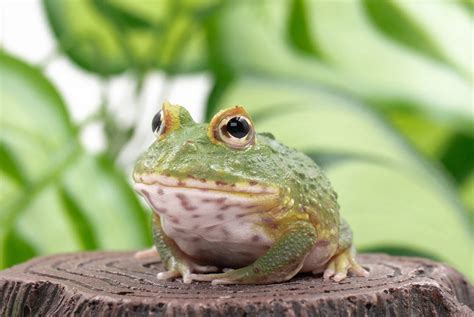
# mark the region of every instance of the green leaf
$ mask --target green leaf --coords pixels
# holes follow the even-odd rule
[[[461,196],[463,199],[469,210],[469,215],[471,228],[474,227],[474,172],[471,172],[466,181],[462,184],[461,189]]]
[[[32,245],[15,231],[13,230],[6,235],[4,244],[5,250],[5,254],[10,255],[5,258],[5,268],[25,261],[39,254],[37,252]]]
[[[125,71],[130,64],[130,58],[122,46],[124,44],[118,39],[121,35],[112,23],[99,12],[95,8],[92,1],[88,0],[80,1],[44,0],[43,3],[50,25],[56,36],[60,47],[76,64],[85,69],[103,76],[117,74]]]
[[[288,25],[288,37],[291,44],[302,52],[304,52],[317,57],[321,57],[321,53],[315,43],[312,41],[311,36],[308,31],[309,17],[308,13],[306,9],[304,0],[292,0],[291,9]]]
[[[342,215],[347,219],[354,231],[356,246],[365,249],[385,247],[398,250],[408,249],[418,253],[430,254],[454,265],[466,274],[470,274],[471,256],[473,250],[466,211],[462,208],[453,186],[442,174],[431,167],[422,159],[389,127],[377,116],[352,100],[317,86],[302,86],[290,81],[267,77],[252,77],[247,75],[214,90],[210,112],[237,104],[244,104],[254,118],[257,130],[271,132],[280,141],[309,154],[317,161],[325,157],[339,158],[332,164],[325,163],[325,169],[339,196]]]
[[[76,203],[82,214],[90,223],[89,228],[94,234],[98,248],[115,249],[127,249],[141,247],[151,243],[151,228],[147,217],[133,192],[121,173],[116,169],[111,161],[106,157],[93,158],[85,155],[73,168],[64,171],[63,186],[70,196]]]
[[[419,20],[414,17],[413,18],[403,9],[408,9],[408,6],[399,1],[385,0],[381,1],[373,0],[363,0],[364,6],[367,11],[367,15],[384,34],[417,51],[445,63],[450,63],[449,60],[433,40],[437,37],[435,36],[431,37],[428,33],[428,30],[424,30]],[[441,19],[433,19],[432,23],[439,23]],[[433,5],[425,5],[425,7],[431,8]],[[419,11],[426,13],[423,7]],[[439,7],[439,2],[434,5]]]
[[[27,181],[26,177],[23,174],[13,156],[4,144],[0,142],[0,170],[17,183],[26,183]]]
[[[69,218],[69,221],[74,222],[75,226],[71,229],[75,230],[74,234],[80,242],[82,247],[86,249],[97,249],[98,245],[97,239],[92,225],[89,221],[84,215],[82,210],[78,203],[73,197],[72,193],[69,193],[67,189],[63,188],[59,188],[58,194],[61,201],[63,205],[65,212],[65,216]]]
[[[366,248],[364,248],[360,250],[361,252],[376,253],[384,253],[397,256],[409,256],[422,257],[429,258],[436,261],[442,261],[441,259],[431,254],[412,248],[405,248],[396,246],[394,247],[386,245],[385,246]]]
[[[467,208],[471,210],[471,226],[473,223],[472,211],[474,211],[474,206],[471,194],[474,184],[469,184],[469,177],[473,174],[474,164],[474,138],[472,134],[456,131],[456,128],[444,122],[435,121],[418,113],[404,109],[397,109],[390,112],[389,117],[391,121],[406,138],[421,152],[434,162],[447,171],[459,187],[460,194],[463,201]]]
[[[106,0],[101,2],[96,1],[97,8],[109,11],[108,14],[114,15],[116,19],[128,27],[135,28],[164,28],[163,22],[171,15],[172,10],[176,8],[176,3],[168,1],[157,1],[153,0],[141,1],[115,0]]]
[[[459,4],[464,7],[463,9],[473,16],[474,16],[474,2],[473,2],[470,0],[458,0]]]
[[[409,44],[410,47],[416,47],[425,46],[423,52],[434,55],[438,54],[444,62],[450,66],[468,81],[472,83],[472,79],[474,75],[474,67],[472,61],[472,54],[469,49],[469,45],[472,41],[472,31],[474,24],[472,17],[455,2],[435,1],[429,2],[384,0],[377,3],[387,3],[392,10],[400,13],[406,19],[401,19],[393,23],[392,31],[392,35],[398,34],[401,39],[412,37],[412,41]],[[381,22],[386,28],[388,23]],[[411,37],[408,33],[412,33]]]
[[[265,2],[229,2],[212,21],[210,29],[210,40],[212,51],[214,70],[219,76],[250,74],[273,76],[286,79],[301,85],[319,85],[368,102],[372,105],[387,108],[396,103],[404,103],[431,117],[439,119],[441,115],[461,129],[469,130],[472,123],[471,113],[472,105],[472,81],[460,75],[452,67],[421,55],[397,41],[387,37],[369,20],[362,1],[305,1],[308,18],[308,30],[313,46],[318,48],[318,56],[309,56],[287,45],[287,26],[291,19],[288,13],[291,3],[287,1],[275,1],[270,4]],[[439,43],[438,47],[447,47],[441,39],[432,39],[432,43]],[[456,51],[465,49],[465,44],[456,42]],[[462,25],[466,23],[472,28],[472,20],[463,18]],[[457,24],[458,20],[449,20],[449,23]],[[472,62],[467,72],[472,73]],[[447,8],[456,4],[445,3]],[[428,32],[432,37],[435,32]]]
[[[407,109],[397,107],[397,108],[390,111],[387,115],[387,117],[398,130],[422,153],[430,158],[434,161],[439,159],[442,155],[450,139],[456,132],[456,128],[446,122],[441,122],[426,116],[421,113]]]
[[[176,1],[150,0],[145,2],[141,1],[124,1],[106,0],[98,6],[114,23],[126,32],[135,32],[144,26],[148,26],[155,34],[153,50],[149,52],[150,56],[146,57],[155,61],[157,66],[171,74],[204,70],[207,65],[207,41],[204,26],[206,18],[215,11],[219,4],[220,0],[194,1]]]
[[[205,32],[202,26],[203,20],[213,9],[216,1],[181,3],[166,0],[134,1],[103,1],[93,0],[75,1],[43,0],[49,21],[63,50],[76,63],[87,70],[103,75],[112,75],[120,73],[128,69],[143,72],[153,68],[160,68],[169,73],[186,72],[201,70],[207,65],[207,52]]]
[[[458,184],[462,184],[474,170],[474,136],[463,134],[457,134],[452,136],[447,145],[441,158],[441,162],[454,178]]]
[[[38,70],[0,52],[0,69],[2,105],[0,148],[2,156],[0,171],[1,182],[0,201],[0,269],[33,255],[80,250],[87,248],[131,249],[148,245],[151,236],[145,213],[125,179],[107,159],[93,157],[84,152],[79,145],[76,130],[67,113],[63,102],[55,89]],[[20,246],[24,246],[24,252],[15,250]]]

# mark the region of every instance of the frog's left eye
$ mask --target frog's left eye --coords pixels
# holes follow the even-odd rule
[[[220,123],[218,130],[219,134],[219,138],[230,147],[240,149],[245,147],[250,144],[254,143],[255,134],[252,122],[249,118],[241,115],[224,118]]]
[[[159,112],[154,115],[152,122],[152,130],[156,137],[158,137],[163,133],[165,124],[164,123],[163,116],[163,112],[161,109]]]

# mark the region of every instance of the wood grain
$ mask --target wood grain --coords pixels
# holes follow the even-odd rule
[[[223,316],[473,316],[474,300],[474,287],[459,273],[450,267],[424,259],[381,255],[360,255],[359,259],[362,265],[370,271],[370,278],[351,277],[340,283],[325,281],[319,276],[300,275],[286,283],[267,285],[240,285],[218,286],[197,282],[187,285],[179,281],[157,281],[156,274],[164,269],[159,262],[151,260],[135,260],[130,252],[93,252],[59,255],[39,258],[0,272],[0,316]]]

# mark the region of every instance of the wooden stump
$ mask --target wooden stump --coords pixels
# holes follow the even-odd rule
[[[370,278],[351,277],[340,283],[329,281],[309,275],[300,275],[286,283],[267,285],[244,285],[212,286],[208,283],[194,282],[188,285],[179,281],[158,281],[155,275],[164,268],[155,260],[135,260],[130,252],[93,252],[61,255],[39,258],[0,272],[0,316],[66,316],[70,315],[89,316],[275,316],[473,316],[474,298],[474,288],[462,275],[450,267],[424,259],[381,255],[360,255],[359,259],[362,265],[370,271]]]

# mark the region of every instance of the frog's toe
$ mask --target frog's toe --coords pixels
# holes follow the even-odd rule
[[[173,270],[162,272],[161,272],[157,274],[157,279],[160,280],[167,280],[182,277],[183,282],[186,284],[190,284],[193,280],[193,274],[188,271],[181,272]]]
[[[231,284],[235,284],[236,282],[230,279],[215,279],[213,280],[212,280],[211,284],[214,285],[220,285]]]
[[[327,269],[324,271],[323,278],[326,280],[330,279],[331,277],[335,275],[335,271],[331,269]]]
[[[353,250],[349,249],[336,256],[329,262],[327,267],[324,273],[324,278],[328,279],[332,278],[334,281],[339,282],[343,280],[347,277],[348,271],[350,271],[356,275],[362,277],[366,277],[370,274],[363,268],[358,264],[353,255]]]
[[[155,246],[154,246],[149,249],[139,251],[135,252],[134,257],[135,259],[140,260],[152,258],[157,258],[155,259],[160,260],[159,254]]]
[[[331,261],[328,265],[324,272],[323,277],[326,280],[330,279],[331,277],[335,275],[335,262],[333,261]],[[312,273],[317,275],[318,271],[316,271]]]
[[[197,273],[211,273],[219,271],[219,268],[215,266],[201,265],[193,264],[193,271]]]
[[[356,275],[356,276],[363,277],[367,277],[369,276],[369,272],[363,268],[360,264],[355,261],[355,259],[351,258],[350,264],[350,271]]]
[[[183,283],[187,284],[191,284],[193,280],[192,276],[193,274],[188,272],[182,275]]]
[[[157,275],[157,279],[162,280],[166,280],[176,278],[181,276],[181,273],[177,271],[171,270],[172,271],[167,271],[158,273]]]
[[[345,272],[340,272],[336,274],[333,276],[333,280],[336,282],[339,282],[343,280],[347,277],[347,270],[343,271]]]

